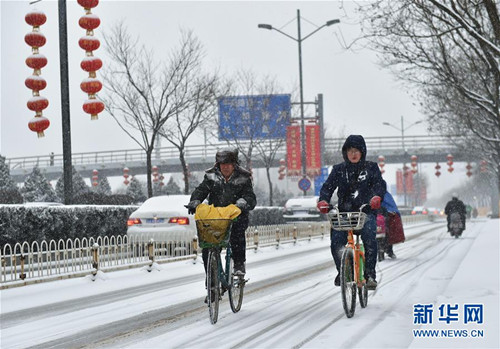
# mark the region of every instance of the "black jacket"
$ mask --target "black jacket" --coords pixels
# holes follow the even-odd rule
[[[462,201],[457,198],[452,198],[452,200],[448,202],[445,208],[445,213],[448,217],[451,213],[456,212],[460,214],[460,216],[465,217],[466,213],[466,209],[465,205]]]
[[[350,135],[346,140],[342,148],[344,162],[333,166],[331,173],[321,188],[319,200],[329,202],[335,190],[338,189],[337,195],[338,199],[339,210],[344,212],[349,211],[358,211],[361,205],[369,203],[370,199],[374,196],[379,196],[383,199],[386,192],[386,184],[382,177],[379,167],[375,162],[365,160],[367,151],[364,139],[361,135]],[[355,148],[361,151],[361,160],[355,164],[348,161],[347,152],[348,148]],[[369,213],[373,210],[367,206],[364,211]]]
[[[238,165],[235,165],[235,170],[227,182],[220,171],[217,163],[215,166],[205,172],[203,181],[192,193],[190,200],[198,200],[202,203],[208,196],[208,203],[218,207],[224,207],[230,204],[235,204],[238,199],[242,198],[246,200],[247,204],[247,208],[242,212],[242,216],[247,216],[249,210],[255,209],[256,203],[256,197],[254,191],[250,172],[242,168]]]

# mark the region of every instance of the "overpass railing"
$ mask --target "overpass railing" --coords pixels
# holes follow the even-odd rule
[[[127,149],[121,150],[73,153],[72,160],[73,165],[87,165],[109,163],[119,163],[126,167],[126,163],[137,162],[146,162],[146,156],[145,151],[141,149]],[[48,154],[44,155],[21,157],[16,157],[8,158],[6,162],[11,170],[37,167],[63,166],[63,154]],[[453,147],[449,140],[445,137],[441,136],[423,135],[425,136],[405,136],[405,148],[409,150],[438,149],[442,150]],[[385,152],[402,152],[402,138],[398,136],[392,137],[365,137],[366,144],[371,154],[382,154]],[[190,145],[186,146],[185,151],[186,158],[193,157],[201,159],[213,159],[218,148],[226,147],[228,143],[210,143],[212,144]],[[162,147],[154,150],[153,155],[153,160],[179,159],[179,153],[177,147]],[[325,138],[325,149],[336,151],[340,150],[346,138]],[[283,153],[287,146],[283,144]],[[266,146],[265,141],[262,145]]]

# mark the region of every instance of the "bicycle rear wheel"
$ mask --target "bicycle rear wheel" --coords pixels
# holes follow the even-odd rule
[[[229,294],[229,298],[231,309],[234,313],[238,312],[241,308],[243,297],[244,291],[245,281],[243,276],[235,276],[233,272],[234,271],[233,266],[233,258],[230,259],[228,274],[230,284],[230,288],[228,292]]]
[[[356,282],[354,278],[354,256],[352,248],[345,248],[344,252],[343,252],[341,261],[340,280],[341,291],[343,306],[346,315],[349,319],[354,315],[355,311],[356,303],[356,293],[357,287]]]
[[[219,303],[220,287],[220,283],[218,271],[218,256],[219,256],[217,251],[213,250],[209,252],[207,267],[207,305],[208,303],[210,322],[214,325],[217,321],[218,317]]]

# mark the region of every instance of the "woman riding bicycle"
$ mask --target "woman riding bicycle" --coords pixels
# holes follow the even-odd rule
[[[232,226],[230,240],[233,255],[235,275],[245,275],[246,246],[245,232],[249,223],[249,211],[254,209],[256,205],[256,197],[254,193],[251,175],[249,171],[239,166],[238,155],[238,149],[222,149],[217,152],[215,165],[211,168],[205,171],[204,181],[193,191],[190,200],[191,200],[187,206],[190,214],[195,212],[197,206],[208,197],[208,203],[212,204],[216,207],[224,207],[233,203],[242,210],[241,214],[237,219]],[[203,248],[202,253],[205,269],[207,264],[208,250]]]
[[[331,173],[321,189],[317,208],[323,213],[327,213],[332,195],[337,188],[338,204],[339,211],[344,212],[358,211],[362,205],[371,202],[362,210],[368,215],[361,233],[361,237],[364,245],[366,260],[366,268],[365,277],[367,281],[367,287],[373,291],[377,286],[375,267],[377,259],[376,216],[374,209],[380,207],[380,198],[383,198],[386,192],[386,184],[376,163],[365,160],[367,151],[364,138],[360,135],[350,135],[346,140],[342,148],[344,162],[333,166]],[[345,232],[332,229],[331,234],[331,252],[336,265],[337,271],[340,271],[342,248],[347,244],[347,236]],[[335,285],[340,287],[340,274],[335,277]]]

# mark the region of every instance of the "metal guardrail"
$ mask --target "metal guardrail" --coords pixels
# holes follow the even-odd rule
[[[0,252],[1,263],[0,268],[0,289],[66,278],[90,275],[95,277],[98,271],[111,271],[143,266],[153,267],[153,263],[163,263],[175,261],[181,259],[196,259],[199,251],[196,238],[191,241],[173,241],[159,242],[140,235],[131,238],[124,236],[103,237],[84,239],[34,242],[30,245],[26,242],[17,243],[13,246],[6,244]],[[296,225],[291,224],[249,227],[246,232],[248,249],[257,249],[263,246],[273,245],[321,236],[325,236],[329,231],[329,225],[327,221]]]
[[[146,156],[144,150],[140,149],[127,149],[123,150],[72,153],[72,165],[94,165],[106,163],[121,163],[125,167],[127,163],[136,162],[146,162]],[[28,168],[32,168],[36,165],[39,167],[48,167],[52,166],[59,167],[63,166],[63,154],[44,155],[23,157],[13,157],[5,160],[11,170]],[[441,152],[445,149],[453,148],[453,146],[446,137],[440,136],[425,135],[423,136],[405,136],[405,148],[411,151],[434,149]],[[365,137],[365,141],[371,154],[381,154],[385,152],[401,152],[402,146],[402,138],[398,136],[391,137]],[[213,159],[218,148],[227,147],[227,143],[209,143],[211,144],[191,145],[186,146],[185,151],[186,158],[193,157],[203,159]],[[176,147],[171,146],[154,149],[153,160],[158,160],[179,159],[179,153]],[[346,138],[325,138],[325,149],[336,151],[340,150]],[[286,148],[285,142],[283,145],[283,152]],[[265,141],[262,146],[267,147]]]
[[[139,235],[131,238],[125,235],[121,236],[59,240],[55,240],[29,243],[25,242],[13,245],[7,244],[2,247],[0,253],[0,290],[7,288],[73,277],[80,277],[88,275],[95,277],[98,271],[109,271],[120,270],[143,266],[152,267],[154,263],[165,263],[185,259],[197,259],[199,251],[196,239],[192,241],[169,241],[163,242],[152,240],[147,237]],[[303,222],[296,224],[290,224],[259,226],[251,226],[246,230],[247,248],[256,250],[260,247],[300,241],[328,235],[330,231],[330,224],[327,220],[320,222]],[[416,216],[402,216],[403,224],[408,225],[429,220],[427,216],[420,215]]]

